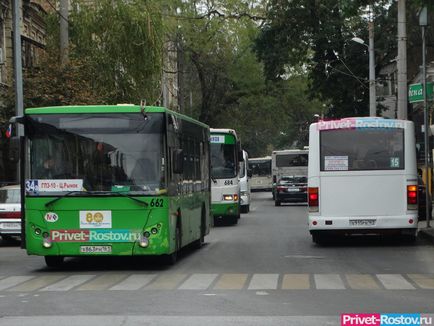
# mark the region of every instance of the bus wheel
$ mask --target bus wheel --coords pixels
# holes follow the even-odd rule
[[[178,258],[178,253],[181,247],[181,230],[180,223],[177,223],[176,229],[175,232],[175,251],[170,254],[168,254],[164,256],[164,260],[167,265],[173,265],[177,262]]]
[[[56,268],[61,267],[64,261],[64,257],[62,256],[44,256],[46,265],[51,268]]]
[[[324,234],[318,233],[312,233],[312,240],[315,244],[320,245],[324,244],[326,240],[326,236]]]
[[[249,205],[245,205],[241,206],[241,213],[248,213],[249,211]]]

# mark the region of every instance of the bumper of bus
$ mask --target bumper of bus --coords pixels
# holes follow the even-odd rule
[[[52,256],[102,256],[106,255],[115,256],[156,255],[168,254],[173,252],[173,245],[171,249],[168,228],[164,226],[160,228],[153,228],[157,230],[155,234],[150,232],[147,239],[149,244],[145,247],[140,245],[140,239],[122,242],[112,241],[99,241],[89,242],[85,241],[69,242],[51,242],[48,248],[44,243],[44,239],[42,234],[37,234],[31,229],[27,230],[26,239],[27,252],[29,255]],[[88,248],[101,249],[96,252],[91,252],[83,250]]]
[[[320,231],[330,231],[330,233],[359,234],[375,234],[396,233],[407,230],[410,233],[417,230],[418,219],[417,218],[417,213],[397,216],[375,216],[363,217],[329,217],[310,215],[308,220],[309,224],[309,230],[311,234]]]
[[[239,203],[237,202],[233,202],[229,203],[214,203],[211,205],[212,215],[215,217],[222,217],[220,218],[237,216],[240,214],[240,210]]]

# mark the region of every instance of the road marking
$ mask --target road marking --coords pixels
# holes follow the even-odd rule
[[[10,276],[0,280],[0,291],[5,289],[10,288],[34,278],[34,276]]]
[[[223,274],[214,287],[215,290],[239,290],[243,289],[247,279],[248,275],[249,274]]]
[[[82,285],[75,290],[84,291],[91,291],[104,290],[114,285],[119,282],[125,278],[125,274],[106,274],[98,277]]]
[[[302,259],[323,259],[326,257],[324,256],[317,256],[301,255],[289,255],[285,256],[285,258],[289,258]]]
[[[279,274],[254,274],[252,278],[248,287],[249,290],[270,290],[277,289]]]
[[[86,282],[96,276],[94,275],[73,275],[51,285],[45,287],[39,290],[40,291],[67,291]]]
[[[393,290],[404,290],[415,289],[413,285],[408,282],[402,275],[398,274],[376,274],[377,277],[386,289]]]
[[[345,289],[345,286],[339,274],[314,274],[314,280],[316,285],[316,289],[325,290],[340,290]]]
[[[434,274],[408,274],[408,277],[420,287],[420,288],[425,289],[434,289]]]
[[[308,274],[285,274],[283,277],[282,285],[282,289],[286,290],[287,289],[310,289],[310,275]]]
[[[218,274],[192,274],[185,282],[181,284],[181,286],[177,289],[184,290],[204,290],[208,289],[212,282],[217,278]]]
[[[108,289],[111,290],[136,290],[140,289],[150,283],[157,275],[153,274],[135,274],[130,276],[116,285]]]
[[[23,283],[15,287],[9,289],[8,291],[21,292],[23,292],[34,291],[47,286],[56,282],[65,277],[67,276],[65,275],[44,275],[46,276],[41,276]]]
[[[281,326],[296,325],[300,326],[319,325],[336,325],[340,324],[339,317],[335,316],[254,316],[250,315],[240,316],[226,316],[204,315],[200,316],[184,315],[108,315],[91,315],[62,315],[40,316],[3,316],[0,320],[0,326],[18,325],[23,326],[58,325],[110,325],[114,326],[147,325],[170,326],[174,325],[181,326],[201,326],[205,325],[210,326],[233,325],[264,325]]]
[[[382,289],[381,288],[372,276],[367,274],[346,274],[346,279],[351,289],[364,290]]]
[[[176,289],[179,284],[187,277],[187,274],[164,274],[160,276],[154,281],[145,287],[145,289],[160,290],[169,290]]]

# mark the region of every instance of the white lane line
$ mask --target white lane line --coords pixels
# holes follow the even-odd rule
[[[217,278],[218,274],[193,274],[185,281],[178,287],[178,289],[183,290],[204,290],[208,289],[215,279]]]
[[[4,279],[0,280],[0,291],[8,288],[13,287],[19,284],[27,281],[35,277],[33,276],[9,276],[11,277],[7,277]]]
[[[324,290],[322,289],[329,290],[341,290],[345,289],[345,286],[339,274],[315,274],[314,277],[315,284],[317,289]]]
[[[135,274],[130,276],[121,282],[114,286],[109,289],[110,290],[137,290],[145,286],[151,282],[157,275],[155,274]]]
[[[406,290],[415,289],[415,287],[405,279],[402,275],[398,274],[376,274],[377,277],[386,289],[393,290]]]
[[[254,274],[249,284],[248,289],[251,290],[272,290],[277,289],[279,274]]]
[[[38,291],[67,291],[73,288],[86,282],[96,276],[97,275],[72,275],[60,281],[43,288]]]

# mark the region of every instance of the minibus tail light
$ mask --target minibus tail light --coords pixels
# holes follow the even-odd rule
[[[418,195],[418,190],[417,185],[408,185],[407,188],[407,208],[410,210],[415,210],[417,209]]]
[[[308,199],[309,211],[312,212],[318,212],[319,210],[319,188],[317,187],[308,187]]]

